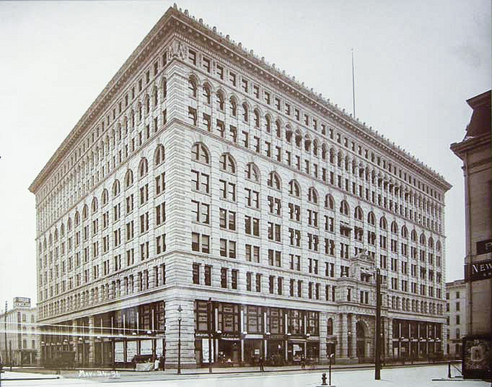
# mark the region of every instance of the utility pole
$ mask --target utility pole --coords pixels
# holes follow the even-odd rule
[[[375,350],[375,380],[380,380],[381,378],[380,371],[381,373],[381,279],[380,270],[378,267],[376,270],[376,330],[375,337],[376,335]]]

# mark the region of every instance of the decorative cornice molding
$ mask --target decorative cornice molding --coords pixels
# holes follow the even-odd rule
[[[109,105],[116,94],[125,86],[127,81],[139,70],[139,66],[154,52],[159,42],[163,40],[166,35],[176,31],[185,32],[195,39],[199,38],[201,44],[208,43],[227,59],[235,61],[253,71],[278,87],[293,95],[307,105],[341,124],[356,136],[360,136],[401,162],[411,169],[415,170],[443,190],[447,190],[452,187],[441,175],[428,167],[404,150],[346,112],[312,89],[308,89],[304,84],[279,69],[273,64],[266,62],[264,57],[258,57],[253,50],[248,51],[242,44],[231,40],[229,34],[225,36],[215,28],[204,24],[202,19],[197,20],[189,14],[187,10],[183,11],[174,4],[160,19],[133,52],[88,109],[31,184],[29,188],[31,192],[36,193],[42,182],[56,167],[58,162],[65,156],[68,151]],[[181,53],[179,47],[175,47],[179,57]]]

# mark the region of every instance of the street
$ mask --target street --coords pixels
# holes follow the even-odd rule
[[[62,376],[58,379],[53,379],[56,375],[8,372],[2,375],[2,386],[95,386],[110,383],[124,383],[126,387],[160,386],[167,387],[203,387],[207,386],[224,387],[243,387],[250,386],[261,387],[266,386],[313,387],[321,385],[321,377],[322,371],[300,370],[287,372],[272,371],[263,373],[258,372],[250,373],[227,373],[210,375],[206,373],[177,375],[168,373],[146,373],[124,372],[118,373],[119,378],[110,378],[111,372],[107,372],[102,376],[97,376],[97,371],[90,375],[75,373],[69,376]],[[440,365],[388,368],[382,370],[380,381],[374,381],[374,369],[363,369],[335,370],[332,375],[332,384],[338,387],[355,387],[396,386],[400,387],[415,386],[434,386],[438,387],[455,386],[456,380],[447,380],[447,364]],[[490,386],[485,381],[459,381],[459,387],[484,386]],[[25,379],[13,381],[3,380],[13,378]],[[36,380],[29,380],[25,378],[39,378]]]

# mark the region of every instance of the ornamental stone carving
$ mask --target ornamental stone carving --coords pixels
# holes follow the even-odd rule
[[[171,45],[169,49],[169,54],[170,58],[178,57],[182,60],[186,60],[187,56],[188,49],[186,45],[180,41],[176,40],[174,40]]]

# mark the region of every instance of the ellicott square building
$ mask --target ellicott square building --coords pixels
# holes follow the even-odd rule
[[[380,268],[383,279],[383,340],[385,358],[428,358],[446,349],[444,301],[444,194],[451,186],[439,175],[393,143],[224,34],[175,7],[168,10],[139,45],[79,121],[29,187],[36,196],[39,321],[43,324],[42,359],[49,362],[61,351],[74,351],[77,365],[129,364],[136,354],[164,355],[166,366],[177,366],[179,332],[181,339],[181,365],[193,368],[213,363],[254,364],[261,355],[274,365],[296,362],[303,357],[324,364],[333,352],[337,362],[371,361],[374,357],[375,305],[375,270]]]

